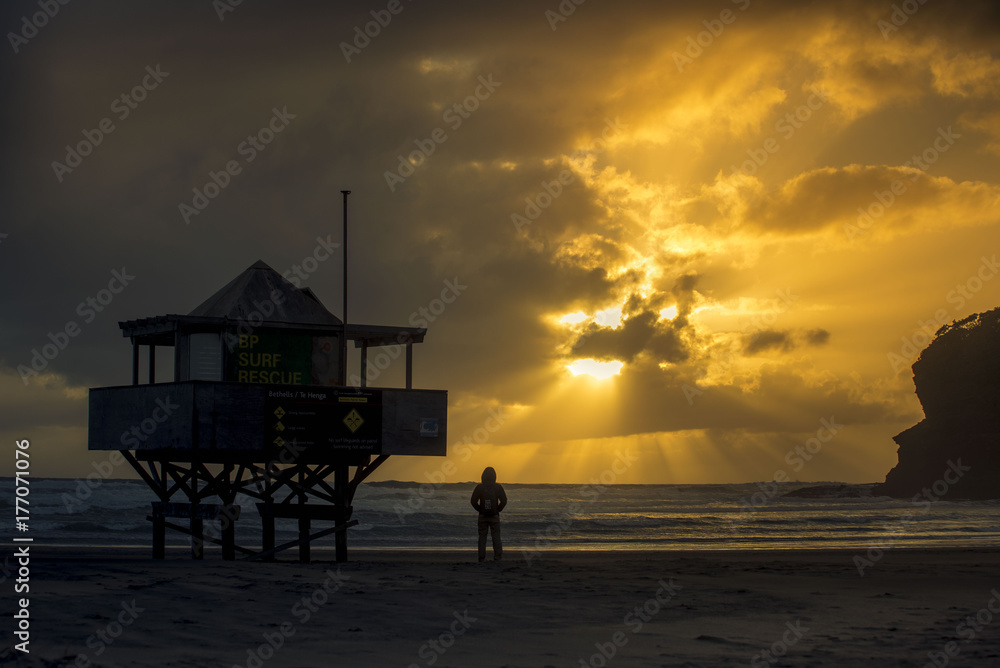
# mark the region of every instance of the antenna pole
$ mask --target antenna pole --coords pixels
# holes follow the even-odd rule
[[[343,334],[341,343],[340,358],[340,382],[341,386],[346,386],[347,382],[347,333],[348,311],[348,196],[352,191],[349,190],[342,190],[343,198],[343,313]]]

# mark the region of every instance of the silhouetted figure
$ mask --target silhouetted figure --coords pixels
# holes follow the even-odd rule
[[[507,498],[503,487],[496,482],[496,471],[491,467],[487,467],[482,473],[482,482],[475,487],[471,499],[472,506],[479,512],[478,523],[478,555],[479,561],[485,561],[487,533],[491,532],[494,552],[494,560],[500,560],[502,556],[502,547],[500,531],[500,519],[499,514],[507,504]]]

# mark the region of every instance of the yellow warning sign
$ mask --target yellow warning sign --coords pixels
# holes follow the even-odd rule
[[[281,447],[285,442],[280,436],[273,440],[273,442],[279,447]]]
[[[285,414],[285,412],[283,408],[279,406],[279,407],[275,409],[274,413],[276,417],[280,420]]]
[[[286,427],[279,421],[275,426],[275,430],[279,432],[283,431]]]
[[[343,420],[344,424],[349,428],[352,433],[356,432],[358,428],[360,428],[364,421],[359,413],[354,409],[352,409]]]

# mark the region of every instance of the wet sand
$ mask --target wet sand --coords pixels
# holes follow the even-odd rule
[[[774,666],[924,666],[936,658],[957,666],[998,666],[1000,657],[1000,550],[891,550],[860,574],[851,551],[664,552],[544,552],[528,563],[519,552],[508,552],[503,562],[476,563],[474,552],[351,551],[351,562],[335,565],[330,552],[314,549],[314,564],[225,561],[211,549],[199,563],[177,549],[160,562],[149,559],[147,550],[57,548],[33,545],[30,583],[31,655],[5,652],[0,664],[35,666],[196,666],[260,668],[264,666]],[[8,579],[7,601],[15,597]]]

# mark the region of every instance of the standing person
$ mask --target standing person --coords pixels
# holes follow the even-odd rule
[[[491,532],[494,552],[494,561],[502,560],[502,547],[500,531],[500,519],[499,514],[507,504],[507,498],[503,487],[496,482],[496,471],[491,467],[487,467],[482,474],[482,482],[475,487],[471,499],[472,506],[479,512],[478,523],[478,555],[479,561],[485,561],[487,533]]]

